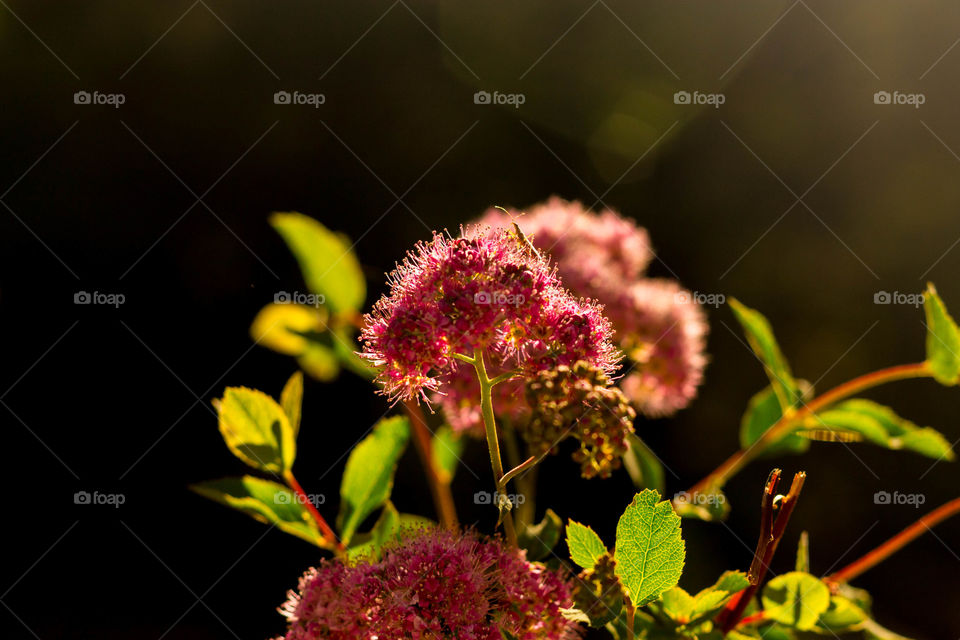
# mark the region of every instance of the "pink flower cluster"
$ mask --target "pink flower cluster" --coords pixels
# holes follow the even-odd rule
[[[490,209],[481,217],[480,222],[493,228],[508,227],[515,221],[536,247],[550,256],[556,264],[564,285],[578,294],[599,299],[595,292],[619,288],[641,278],[654,255],[647,231],[609,208],[597,214],[587,211],[580,202],[568,202],[555,196],[544,203],[535,206],[525,213],[512,212],[508,215],[499,209]]]
[[[647,232],[610,209],[597,214],[586,211],[582,204],[555,197],[523,214],[492,209],[483,216],[482,221],[494,228],[510,228],[515,221],[534,246],[554,259],[565,284],[576,294],[589,297],[603,304],[605,315],[612,321],[617,342],[628,358],[621,387],[633,403],[648,416],[669,415],[687,406],[695,396],[706,366],[705,339],[708,329],[704,313],[691,294],[674,281],[644,278],[645,270],[653,255]]]
[[[578,626],[564,618],[559,609],[572,606],[571,586],[559,573],[526,561],[522,551],[511,550],[494,540],[483,540],[474,534],[460,536],[438,530],[424,530],[385,552],[383,560],[350,565],[324,560],[319,567],[308,571],[280,610],[288,619],[287,640],[353,640],[362,638],[384,640],[457,638],[461,640],[502,640],[501,628],[520,640],[576,639]]]
[[[612,329],[595,302],[574,298],[563,286],[548,261],[527,249],[509,229],[485,230],[479,233],[469,230],[456,239],[436,233],[430,242],[420,243],[389,277],[390,290],[364,319],[362,356],[375,366],[385,394],[394,399],[427,398],[427,391],[437,391],[462,363],[454,358],[455,354],[472,356],[476,348],[485,352],[493,376],[499,370],[516,370],[528,376],[538,371],[583,360],[612,373],[620,354],[611,342]]]
[[[686,407],[696,395],[707,361],[704,348],[708,327],[702,310],[692,299],[691,294],[674,281],[662,279],[644,279],[625,289],[608,302],[606,311],[618,330],[619,343],[630,363],[621,382],[622,391],[646,414],[653,417],[670,415]]]

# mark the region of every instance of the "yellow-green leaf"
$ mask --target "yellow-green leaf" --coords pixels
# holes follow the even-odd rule
[[[895,450],[908,450],[931,458],[953,460],[955,456],[950,443],[942,434],[929,427],[920,427],[912,422],[901,417],[888,407],[866,399],[850,399],[837,404],[831,409],[819,413],[807,420],[804,427],[815,432],[825,430],[839,434],[853,433],[874,444]]]
[[[954,320],[950,315],[932,283],[928,283],[924,296],[924,307],[927,327],[926,346],[927,362],[936,380],[945,385],[956,385],[960,379],[960,330]]]
[[[356,312],[363,306],[366,296],[366,284],[359,262],[348,241],[342,236],[331,231],[314,219],[296,212],[273,214],[270,219],[272,225],[284,239],[299,264],[306,284],[310,291],[324,296],[326,305],[335,312]]]
[[[243,387],[228,387],[222,399],[215,403],[219,414],[219,429],[229,449],[239,458],[252,467],[271,473],[279,474],[291,468],[296,452],[294,432],[286,413],[274,399],[260,391]]]
[[[584,569],[592,569],[598,560],[607,550],[599,535],[590,527],[569,519],[566,528],[566,539],[571,559]]]
[[[827,611],[830,604],[830,593],[828,588],[821,580],[810,574],[799,572],[790,572],[771,579],[763,589],[762,600],[766,618],[800,630],[811,630],[817,622],[821,614]]]
[[[683,568],[685,549],[680,530],[680,520],[668,501],[660,501],[659,492],[647,489],[636,495],[621,517],[617,525],[614,557],[616,562],[615,570],[634,606],[640,607],[654,600],[662,593],[677,584]]]
[[[311,342],[305,335],[326,331],[327,312],[323,309],[294,304],[271,303],[262,308],[254,319],[250,329],[250,335],[256,343],[283,354],[297,356],[303,354],[308,348]]]
[[[302,411],[303,389],[303,376],[301,372],[297,371],[291,376],[281,392],[280,403],[290,423],[294,440],[297,437],[300,426]]]
[[[313,519],[295,495],[286,487],[278,483],[247,475],[242,477],[227,478],[191,485],[191,490],[203,496],[238,510],[261,522],[276,525],[278,529],[324,548],[322,535]]]
[[[786,411],[794,405],[798,394],[797,387],[786,359],[780,349],[768,320],[761,313],[744,305],[735,299],[731,299],[730,304],[735,315],[744,330],[747,340],[755,354],[760,360],[764,367],[782,410]]]
[[[448,425],[441,425],[433,435],[431,443],[431,455],[442,482],[450,483],[454,475],[465,445],[465,439]]]

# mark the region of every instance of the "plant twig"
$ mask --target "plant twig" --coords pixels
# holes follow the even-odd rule
[[[916,538],[944,520],[960,512],[960,498],[955,498],[925,515],[893,537],[855,561],[824,579],[834,591],[839,584],[855,578],[881,562]]]
[[[767,479],[761,501],[761,530],[754,556],[748,574],[750,585],[736,596],[718,617],[723,633],[727,633],[738,625],[745,609],[759,588],[760,583],[767,571],[788,523],[805,481],[806,472],[798,472],[794,477],[789,491],[784,497],[776,494],[782,473],[780,469],[773,469]]]
[[[912,378],[932,376],[927,362],[921,362],[890,367],[860,376],[838,386],[815,398],[794,411],[788,411],[774,424],[769,428],[749,447],[737,451],[712,472],[688,491],[692,495],[698,493],[708,493],[713,490],[719,489],[748,463],[759,456],[770,446],[780,440],[805,419],[819,411],[841,400],[867,389],[889,382]]]
[[[339,556],[345,549],[343,544],[321,514],[316,508],[290,470],[284,472],[283,476],[288,485],[294,492],[300,501],[310,514],[318,526],[325,539]]]
[[[472,358],[460,357],[460,359],[473,364],[480,385],[481,397],[481,406],[486,436],[496,488],[500,520],[503,524],[505,536],[509,544],[515,548],[519,547],[510,506],[502,504],[505,497],[500,491],[501,483],[504,473],[499,446],[496,423],[492,400],[492,391],[493,383],[486,373],[483,350],[476,348]]]
[[[413,440],[421,461],[431,493],[435,508],[440,521],[444,528],[453,531],[459,527],[455,504],[451,490],[450,483],[442,477],[437,467],[433,454],[433,443],[422,409],[414,400],[405,400],[403,405],[412,426]]]

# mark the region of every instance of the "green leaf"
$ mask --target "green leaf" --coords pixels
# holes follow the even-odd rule
[[[667,590],[661,594],[659,604],[664,613],[673,620],[680,624],[687,624],[695,604],[695,599],[687,592],[678,585]]]
[[[677,493],[672,500],[674,511],[682,518],[694,518],[708,522],[725,520],[730,512],[730,504],[724,492],[716,487],[708,488],[701,492],[691,494],[685,491]]]
[[[286,487],[277,483],[252,476],[246,475],[242,477],[227,478],[191,485],[190,489],[203,496],[243,512],[261,522],[274,525],[279,529],[318,546],[324,547],[322,535],[307,511],[294,494]]]
[[[668,501],[660,501],[660,494],[654,490],[646,489],[636,495],[619,520],[617,525],[615,550],[616,572],[634,605],[639,608],[656,599],[661,593],[677,584],[683,568],[685,549],[680,530],[680,520]]]
[[[303,376],[301,372],[297,371],[291,376],[281,392],[280,403],[283,410],[287,417],[291,427],[294,440],[299,433],[302,411],[303,387]]]
[[[243,387],[227,387],[223,398],[215,403],[219,414],[219,429],[228,447],[235,455],[253,468],[277,474],[290,469],[296,454],[295,435],[286,413],[274,399],[260,391]]]
[[[347,548],[347,555],[351,562],[364,558],[379,559],[380,552],[384,545],[395,538],[400,528],[400,514],[389,499],[384,505],[380,515],[370,532],[356,535],[351,541],[351,545]]]
[[[830,593],[828,588],[821,580],[810,574],[799,572],[790,572],[771,579],[764,588],[762,594],[763,607],[767,618],[800,630],[811,630],[821,615],[828,610],[830,603]]]
[[[960,330],[943,303],[932,283],[928,283],[924,296],[924,306],[927,330],[926,343],[926,360],[935,379],[942,384],[950,386],[957,384],[960,379]]]
[[[310,342],[304,352],[297,357],[297,364],[311,377],[322,382],[328,382],[336,378],[340,369],[340,362],[334,351],[326,345],[315,342]]]
[[[704,589],[694,596],[694,603],[688,615],[688,623],[696,624],[714,617],[731,599],[737,593],[749,586],[749,581],[745,573],[738,571],[728,571],[723,573],[713,586]]]
[[[753,351],[762,362],[782,410],[786,410],[794,405],[797,397],[797,387],[788,364],[780,349],[768,320],[759,312],[747,307],[735,299],[731,299],[730,304],[733,311],[742,328]]]
[[[566,540],[570,553],[571,559],[584,569],[592,569],[598,560],[607,550],[599,535],[590,527],[569,519],[566,529]]]
[[[332,232],[316,220],[299,213],[274,213],[270,219],[271,224],[284,239],[299,264],[306,284],[310,291],[325,296],[325,304],[335,312],[357,312],[362,306],[366,297],[366,284],[359,262],[348,241],[340,235]]]
[[[559,610],[564,619],[578,623],[590,624],[590,619],[585,612],[575,608],[565,608],[561,607]]]
[[[829,410],[818,413],[807,420],[803,426],[815,432],[826,429],[834,432],[855,434],[872,443],[894,450],[908,450],[931,458],[953,460],[955,457],[950,444],[943,435],[929,427],[920,427],[910,421],[900,417],[890,408],[872,401],[863,399],[851,399],[839,403]]]
[[[348,458],[341,484],[341,505],[337,521],[340,532],[345,544],[349,541],[362,521],[385,502],[390,496],[397,463],[409,439],[409,421],[401,415],[380,420],[369,435],[352,450]]]
[[[799,540],[795,564],[795,568],[797,572],[809,573],[810,560],[809,557],[809,536],[807,531],[802,531]]]
[[[548,509],[540,523],[528,525],[521,530],[518,536],[519,546],[527,551],[527,559],[535,561],[547,557],[559,541],[563,527],[561,519],[552,509]]]
[[[327,328],[328,313],[326,309],[297,304],[272,303],[263,307],[258,313],[251,324],[250,337],[258,344],[283,354],[297,356],[305,352],[309,345],[310,340],[309,336],[325,332]]]
[[[741,448],[748,449],[774,424],[782,417],[782,407],[771,385],[751,397],[741,422],[740,431],[740,440]],[[764,455],[771,456],[802,453],[809,449],[810,444],[809,440],[793,434],[788,434],[777,442],[771,445],[765,450]],[[809,384],[802,380],[798,381],[798,388],[806,387],[812,389]]]
[[[445,424],[438,428],[432,437],[431,450],[433,461],[440,475],[440,481],[450,483],[455,473],[466,443],[465,439],[455,432],[450,426]]]
[[[831,596],[828,609],[821,615],[814,628],[818,633],[833,635],[841,633],[846,633],[860,629],[869,616],[856,604],[850,600],[841,596]]]
[[[665,487],[665,476],[663,467],[659,460],[653,452],[639,437],[632,433],[627,436],[628,449],[623,458],[623,464],[635,486],[639,490],[650,488],[662,492]]]

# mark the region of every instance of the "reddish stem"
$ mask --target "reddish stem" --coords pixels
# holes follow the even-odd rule
[[[333,530],[313,504],[291,471],[285,471],[284,477],[289,486],[298,497],[299,501],[303,504],[319,527],[326,541],[333,546],[338,553],[344,551],[344,547],[342,543],[338,538]]]
[[[832,389],[803,405],[795,411],[786,413],[750,446],[733,454],[710,474],[689,490],[689,494],[705,493],[722,487],[726,482],[749,462],[765,451],[768,447],[781,439],[801,421],[836,402],[862,391],[888,382],[931,375],[927,362],[921,362],[894,366],[882,369],[857,377]]]
[[[763,621],[766,617],[766,613],[764,611],[760,611],[745,617],[739,622],[737,626],[744,626],[755,623]]]
[[[427,478],[436,511],[441,522],[446,530],[458,530],[458,520],[449,481],[445,481],[441,476],[432,454],[433,443],[421,408],[414,400],[403,401],[404,408],[411,422],[414,442]]]
[[[717,618],[724,634],[736,627],[740,621],[744,611],[755,595],[762,579],[767,572],[780,541],[785,533],[786,527],[801,492],[806,475],[803,471],[795,474],[789,493],[781,498],[778,510],[776,490],[780,480],[781,469],[774,469],[769,475],[765,485],[761,503],[761,532],[748,575],[750,585],[728,604],[724,611]]]
[[[832,586],[851,580],[878,564],[916,538],[927,531],[940,522],[960,512],[960,498],[955,498],[922,517],[896,535],[857,560],[823,580]]]

